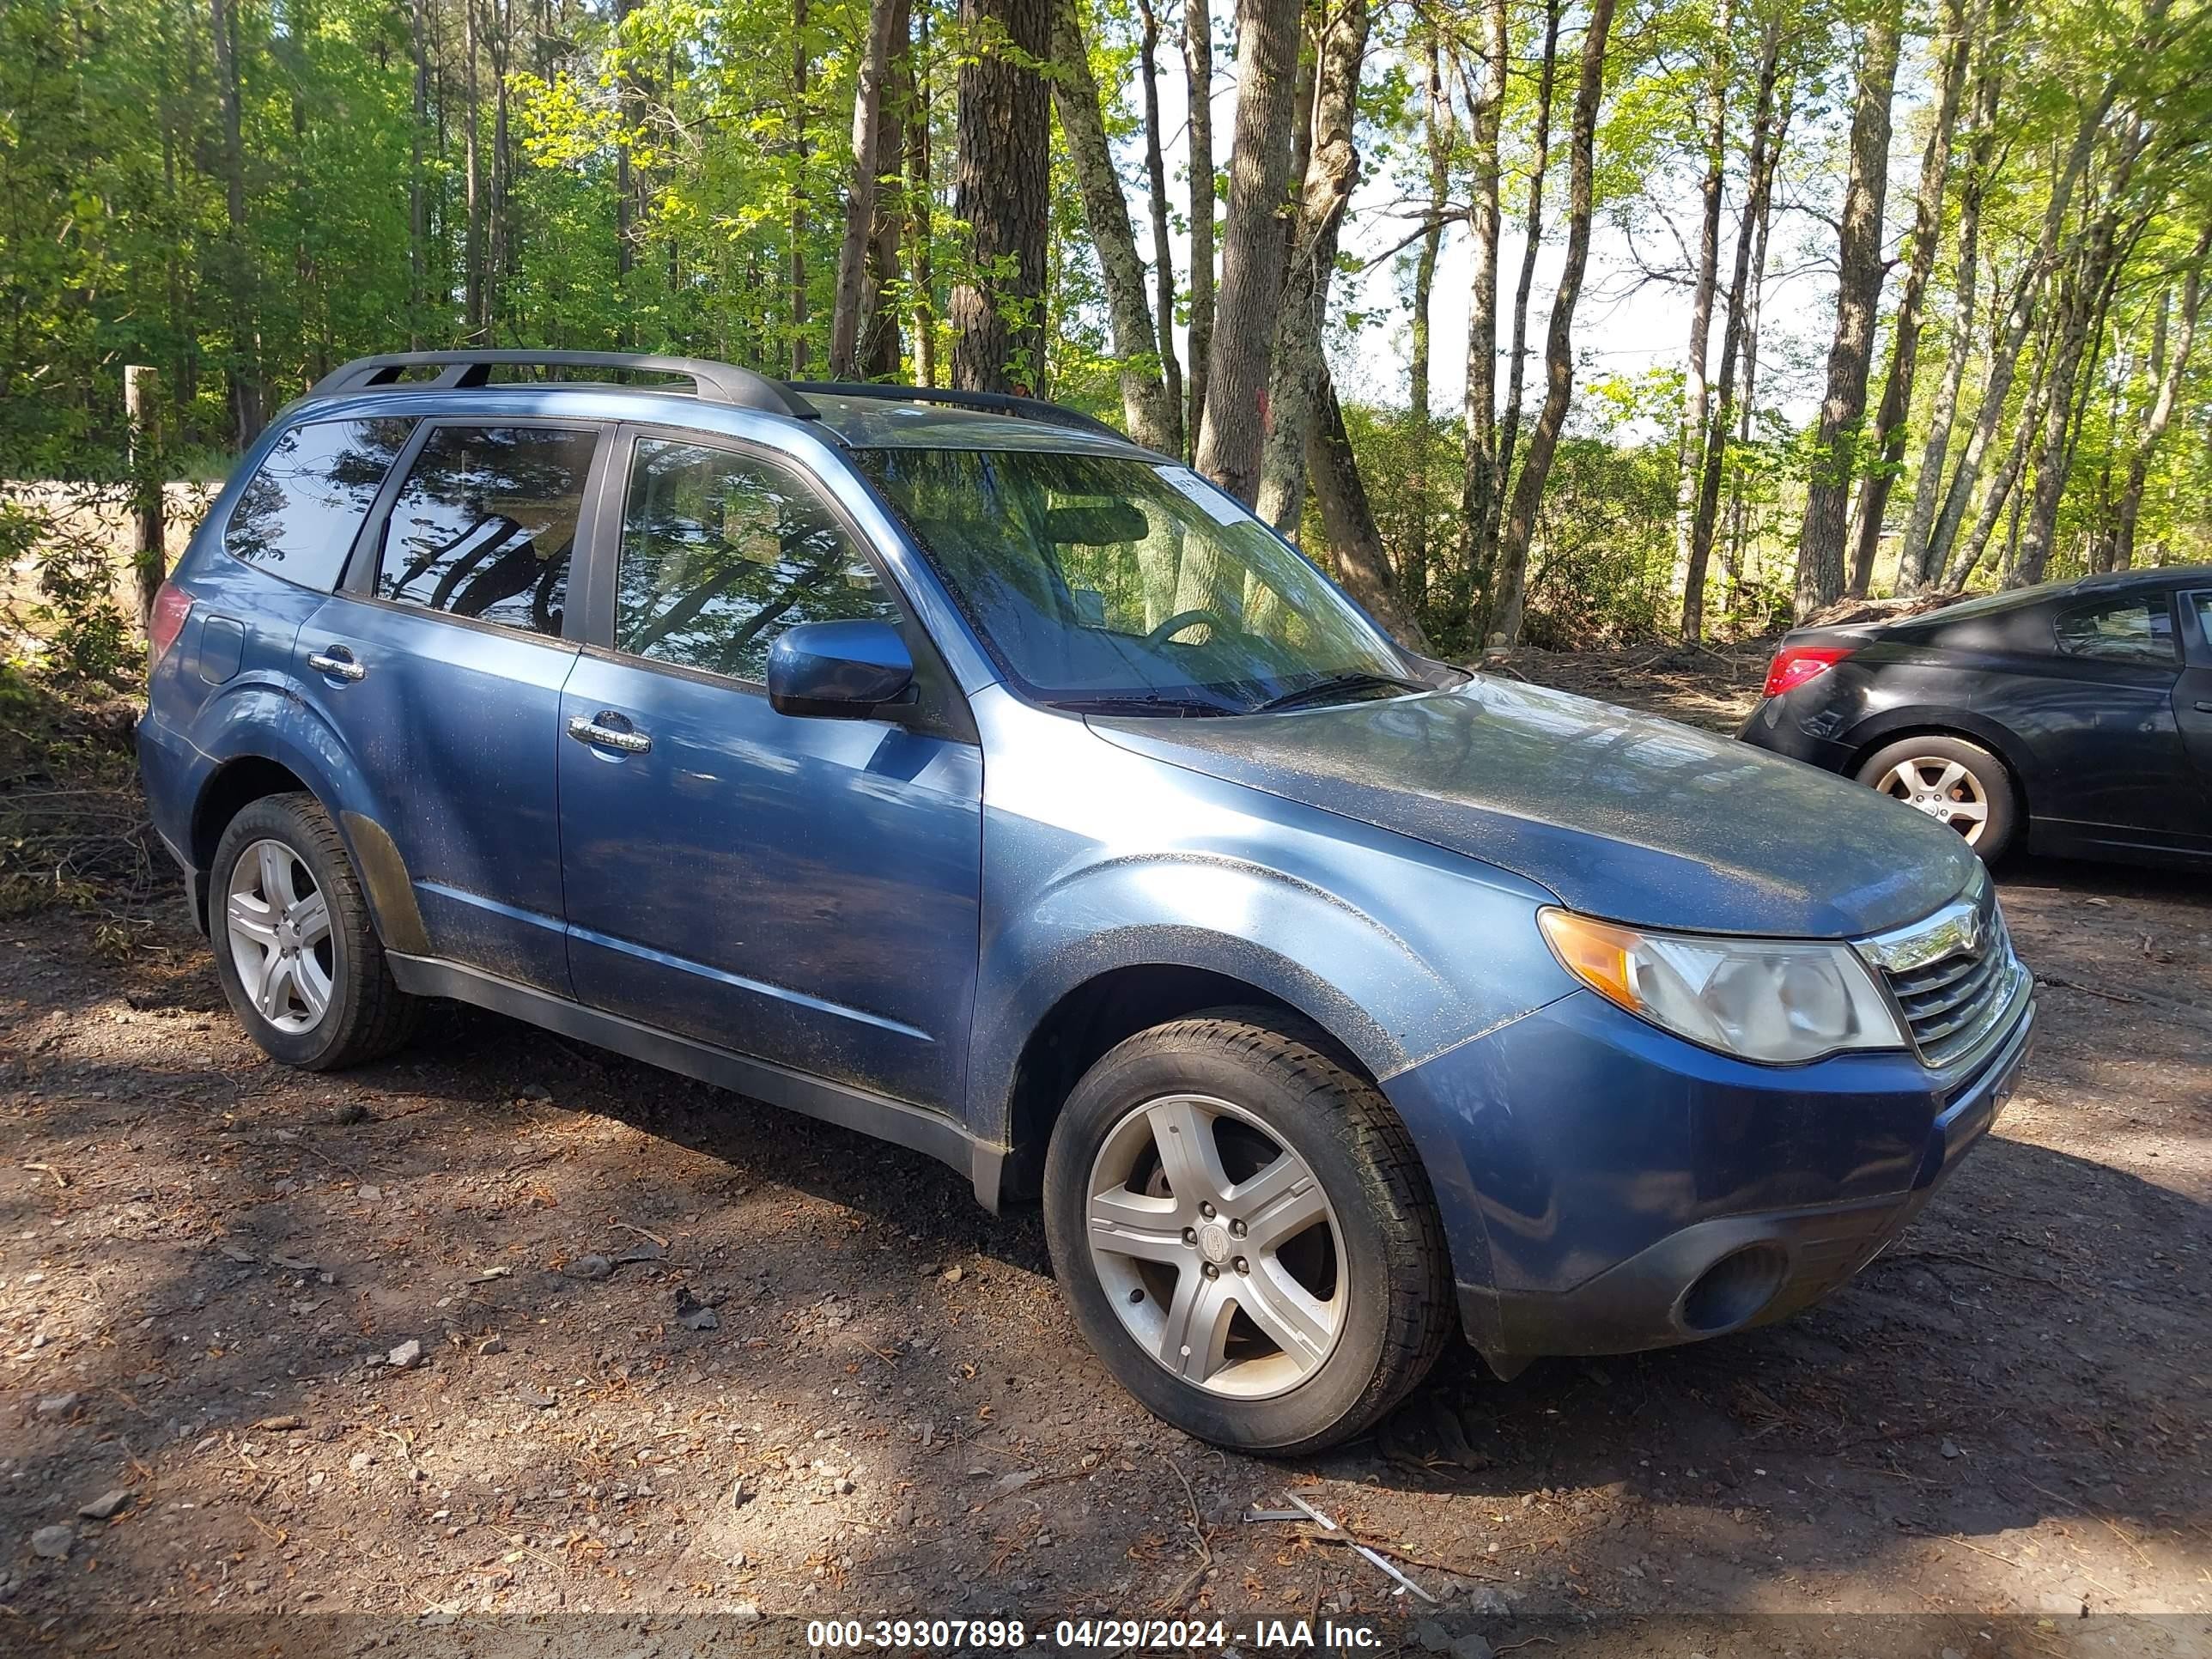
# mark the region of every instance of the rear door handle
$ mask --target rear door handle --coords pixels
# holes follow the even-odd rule
[[[325,652],[311,654],[307,659],[308,665],[325,676],[351,683],[360,682],[366,676],[367,669],[354,659],[349,650],[343,645],[332,644]]]
[[[652,742],[647,734],[629,728],[626,719],[610,711],[601,711],[595,717],[574,716],[568,720],[566,732],[572,738],[589,745],[617,750],[628,754],[642,754],[651,750]],[[619,727],[606,722],[623,720]]]

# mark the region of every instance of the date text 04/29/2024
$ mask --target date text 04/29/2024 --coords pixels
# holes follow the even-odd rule
[[[807,1646],[818,1650],[921,1650],[956,1648],[1015,1650],[1034,1645],[1073,1650],[1212,1652],[1235,1644],[1262,1650],[1373,1651],[1383,1646],[1383,1634],[1370,1625],[1333,1620],[1278,1619],[1255,1620],[1249,1629],[1231,1629],[1227,1620],[1093,1618],[1057,1620],[1050,1628],[1031,1627],[1021,1620],[900,1619],[872,1620],[854,1619],[809,1621],[806,1631]]]

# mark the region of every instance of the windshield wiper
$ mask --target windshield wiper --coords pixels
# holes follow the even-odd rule
[[[1419,692],[1433,689],[1426,684],[1396,676],[1361,671],[1334,676],[1254,705],[1247,713],[1271,712],[1300,707],[1358,692],[1378,689],[1395,692]]]
[[[1201,698],[1148,695],[1145,696],[1109,696],[1101,697],[1053,700],[1050,706],[1077,713],[1115,715],[1187,717],[1223,716],[1246,712]]]

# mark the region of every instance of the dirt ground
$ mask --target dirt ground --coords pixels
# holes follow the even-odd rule
[[[391,1062],[332,1078],[290,1073],[263,1060],[223,1010],[206,951],[173,904],[119,933],[66,910],[0,924],[0,1652],[514,1652],[639,1656],[803,1646],[810,1619],[1022,1618],[1041,1646],[1060,1618],[1194,1618],[1197,1651],[1267,1651],[1263,1619],[1333,1620],[1391,1651],[1743,1655],[2202,1654],[2212,1650],[2212,895],[2200,879],[2022,861],[2000,881],[2020,947],[2042,979],[2040,1048],[1999,1127],[1900,1241],[1831,1301],[1777,1328],[1653,1356],[1540,1364],[1504,1385],[1461,1352],[1378,1434],[1335,1454],[1290,1465],[1224,1455],[1158,1425],[1117,1389],[1078,1343],[1053,1284],[1036,1217],[982,1213],[959,1175],[919,1158],[483,1015],[456,1012]],[[1516,659],[1505,669],[1727,727],[1759,679],[1751,653]],[[1386,1549],[1434,1606],[1308,1525],[1243,1518],[1292,1491]]]

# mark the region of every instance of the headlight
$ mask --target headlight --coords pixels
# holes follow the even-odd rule
[[[1558,958],[1574,976],[1621,1007],[1692,1042],[1751,1060],[1771,1063],[1807,1062],[1841,1050],[1907,1048],[1892,1007],[1856,952],[1844,944],[1659,933],[1588,918],[1548,907],[1539,912],[1540,926]]]

